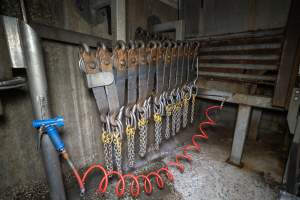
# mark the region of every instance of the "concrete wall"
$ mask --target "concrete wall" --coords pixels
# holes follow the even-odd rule
[[[281,27],[285,26],[290,6],[290,0],[238,0],[240,1],[232,0],[186,0],[184,7],[184,17],[186,20],[186,36],[202,36],[249,31],[247,30],[267,29]],[[190,8],[194,8],[192,12]]]
[[[165,4],[160,1],[156,0],[127,0],[127,10],[126,8],[127,16],[127,39],[133,39],[135,34],[136,28],[140,26],[144,29],[150,28],[149,26],[148,28],[147,20],[149,16],[156,16],[160,19],[161,23],[177,20],[177,9],[175,9]]]
[[[77,168],[82,168],[93,163],[99,163],[103,161],[102,143],[100,141],[100,135],[101,129],[99,119],[99,113],[93,95],[86,87],[83,77],[78,68],[78,47],[63,44],[48,42],[42,42],[43,46],[47,78],[49,86],[50,102],[53,115],[63,115],[65,118],[65,127],[61,129],[61,133],[64,140],[73,160]],[[31,121],[33,117],[28,87],[23,89],[11,91],[1,95],[3,101],[4,111],[4,115],[0,120],[0,134],[1,138],[0,153],[0,199],[12,199],[12,196],[24,199],[40,199],[47,198],[47,188],[45,184],[45,177],[39,152],[36,151],[36,140],[37,132],[31,126]],[[29,20],[49,25],[63,28],[107,38],[112,38],[107,33],[107,22],[93,26],[84,20],[79,14],[73,0],[48,0],[44,1],[34,0],[27,0],[27,4]],[[171,15],[177,12],[160,12],[160,6],[165,10],[170,10],[163,4],[146,4],[147,0],[143,1],[139,0],[128,0],[127,8],[131,11],[134,10],[140,10],[137,17],[140,21],[130,21],[136,19],[131,17],[128,23],[128,29],[134,33],[136,26],[145,26],[145,20],[149,15],[154,13],[159,16],[163,20],[172,19]],[[5,0],[1,5],[1,12],[5,15],[13,16],[21,18],[21,14],[18,5],[19,0]],[[70,173],[69,169],[63,163],[64,174]],[[140,5],[145,8],[141,13]],[[131,33],[130,37],[134,37]]]

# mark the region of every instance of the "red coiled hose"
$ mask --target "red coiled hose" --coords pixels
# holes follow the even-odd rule
[[[188,151],[192,150],[200,152],[201,147],[197,140],[204,139],[208,139],[208,136],[203,127],[209,125],[214,125],[217,123],[209,117],[209,111],[216,109],[222,109],[224,106],[209,106],[205,111],[205,115],[207,120],[200,123],[199,128],[200,134],[195,133],[192,137],[192,144],[187,145],[181,148],[181,153],[177,154],[174,161],[169,162],[163,167],[156,171],[151,172],[146,175],[142,175],[126,174],[123,175],[116,171],[107,172],[104,167],[100,164],[93,165],[88,168],[84,174],[82,178],[80,178],[79,173],[74,173],[80,186],[84,185],[88,175],[95,169],[97,169],[103,172],[103,176],[99,184],[97,191],[103,194],[107,191],[108,183],[109,179],[112,175],[116,175],[119,179],[115,187],[115,192],[118,197],[124,196],[126,184],[124,179],[131,179],[130,189],[130,193],[133,197],[137,197],[141,194],[141,189],[139,179],[142,179],[143,183],[143,187],[146,194],[152,194],[153,186],[151,182],[151,177],[155,177],[155,183],[159,189],[163,189],[165,184],[163,179],[161,173],[164,173],[168,180],[172,182],[174,178],[168,167],[175,166],[182,174],[184,171],[184,165],[179,161],[183,160],[192,161],[192,155],[188,154]]]

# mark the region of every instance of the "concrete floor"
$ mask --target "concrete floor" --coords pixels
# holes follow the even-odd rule
[[[201,153],[193,153],[193,160],[191,164],[185,163],[186,169],[183,174],[173,168],[172,169],[175,179],[174,183],[168,183],[164,190],[159,190],[155,187],[153,194],[149,196],[142,193],[140,197],[135,199],[160,200],[172,200],[176,199],[181,200],[243,200],[270,200],[277,199],[279,192],[279,187],[283,171],[284,155],[284,151],[281,149],[283,138],[282,134],[276,133],[261,133],[261,139],[257,142],[247,142],[243,159],[244,168],[239,168],[226,163],[226,161],[229,155],[232,141],[232,131],[221,125],[208,128],[209,136],[209,140],[201,143],[202,148]],[[189,143],[191,136],[197,128],[192,127],[176,135],[176,141],[186,141],[183,143]],[[95,177],[90,180],[89,191],[85,199],[99,199],[98,195],[94,193],[96,187],[99,179]],[[159,162],[151,164],[153,168],[158,167],[162,164],[174,158],[171,154]],[[69,193],[69,199],[77,199],[78,193],[73,187]],[[114,195],[109,192],[106,196],[101,196],[101,199],[117,199]],[[139,171],[150,167],[146,166],[138,170]],[[134,199],[129,196],[122,199]],[[114,191],[113,186],[108,191]]]
[[[247,200],[259,199],[272,200],[277,198],[279,191],[279,186],[283,170],[282,160],[280,152],[261,142],[247,144],[244,154],[244,166],[242,169],[231,165],[225,162],[229,155],[232,140],[224,134],[224,127],[217,127],[210,131],[210,138],[208,142],[202,144],[202,150],[200,154],[194,153],[192,165],[188,166],[186,171],[183,175],[176,170],[172,170],[176,178],[174,184],[175,190],[181,194],[183,200],[192,200],[197,199],[206,200],[210,199],[219,200],[236,200],[240,199]]]
[[[185,164],[186,171],[182,174],[174,168],[171,168],[175,178],[174,183],[167,182],[165,189],[160,190],[155,186],[152,195],[147,195],[143,193],[136,199],[145,200],[249,200],[270,200],[277,199],[279,192],[279,188],[283,171],[284,161],[286,153],[283,149],[283,134],[269,131],[260,131],[260,140],[256,142],[246,141],[243,160],[244,168],[239,168],[226,163],[230,153],[233,133],[232,127],[222,121],[218,125],[207,129],[209,134],[209,140],[201,142],[201,153],[193,153],[193,161]],[[162,155],[169,155],[164,158],[138,169],[135,173],[139,173],[153,169],[159,168],[168,161],[174,158],[175,148],[190,143],[192,134],[197,130],[197,121],[196,125],[182,131],[174,138],[169,141],[164,143],[160,151]],[[66,178],[66,187],[68,195],[68,199],[75,200],[84,199],[88,200],[97,199],[118,199],[113,192],[115,184],[110,182],[109,190],[105,196],[100,196],[95,193],[101,177],[98,173],[93,173],[86,184],[87,192],[85,198],[80,198],[78,188],[73,177]],[[22,192],[16,188],[17,194],[0,195],[0,199],[48,199],[48,194],[47,187],[39,185],[35,190],[23,188]],[[121,199],[134,199],[130,197],[125,197]],[[151,157],[151,152],[147,158]]]

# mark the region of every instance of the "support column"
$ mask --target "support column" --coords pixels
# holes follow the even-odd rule
[[[243,150],[247,133],[251,111],[251,106],[245,105],[240,104],[238,109],[238,113],[236,122],[234,136],[233,141],[231,154],[228,162],[234,165],[241,166],[241,162]]]
[[[253,108],[251,116],[250,126],[249,129],[249,133],[248,138],[251,140],[256,141],[258,138],[258,130],[261,118],[262,112],[262,110],[258,108]]]
[[[121,40],[126,41],[126,1],[124,0],[113,0],[112,2],[112,6],[113,32],[113,39],[115,43],[117,40]]]

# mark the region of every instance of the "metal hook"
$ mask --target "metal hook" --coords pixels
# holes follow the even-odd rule
[[[139,48],[144,48],[145,47],[145,43],[143,41],[139,40],[135,41],[135,43],[138,49]]]
[[[102,42],[98,42],[100,43],[97,43],[97,48],[99,49],[106,50],[107,49],[106,45]]]
[[[125,50],[126,48],[126,43],[124,41],[120,40],[118,40],[115,45],[115,48],[113,49],[120,49]]]
[[[130,49],[135,49],[136,44],[135,43],[133,40],[131,40],[127,43],[127,47]]]
[[[152,40],[148,42],[147,47],[151,49],[156,48],[157,48],[157,43],[153,40]]]

